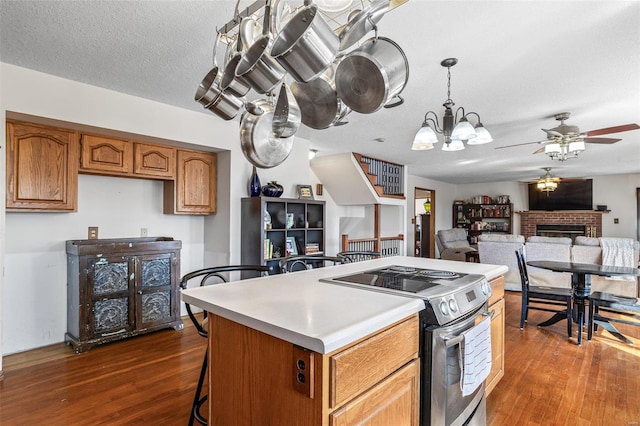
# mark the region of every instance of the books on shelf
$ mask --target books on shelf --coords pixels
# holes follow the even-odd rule
[[[273,243],[267,238],[266,237],[263,241],[264,246],[263,247],[264,260],[268,260],[273,258]]]
[[[322,252],[320,252],[319,243],[307,243],[305,246],[305,254],[322,254]]]

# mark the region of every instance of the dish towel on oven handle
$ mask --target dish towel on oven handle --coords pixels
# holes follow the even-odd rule
[[[463,338],[460,344],[459,359],[461,374],[460,385],[463,396],[467,396],[471,394],[484,382],[491,370],[492,365],[491,344],[491,318],[487,317],[472,328],[462,333]]]

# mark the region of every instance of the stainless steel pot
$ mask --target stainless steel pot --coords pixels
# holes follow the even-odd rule
[[[272,128],[273,116],[275,107],[265,100],[259,100],[247,105],[247,110],[243,115],[241,119],[240,130],[240,135],[241,147],[244,155],[251,164],[261,168],[269,168],[274,167],[282,163],[289,155],[292,149],[294,137],[283,138],[279,138],[273,134]]]
[[[234,118],[242,108],[244,104],[244,98],[239,98],[223,91],[208,105],[204,107],[225,120],[230,120]]]
[[[218,67],[214,66],[205,76],[198,86],[194,97],[195,101],[201,103],[205,108],[215,100],[215,99],[221,92],[219,85],[222,75]]]
[[[251,46],[248,51],[244,54],[237,67],[236,71],[236,75],[242,78],[250,84],[253,89],[262,94],[272,91],[279,82],[284,78],[285,72],[278,62],[269,55],[270,45],[270,37],[267,35],[261,37],[255,42]]]
[[[378,0],[365,9],[350,17],[347,24],[339,33],[340,46],[339,47],[340,51],[346,50],[362,39],[368,32],[376,28],[376,24],[380,21],[389,8],[390,4],[390,0]]]
[[[339,97],[353,110],[362,113],[372,113],[385,106],[390,107],[400,105],[403,101],[399,95],[406,85],[409,75],[409,65],[405,54],[398,44],[390,39],[383,37],[375,37],[366,41],[357,49],[346,55],[339,65],[336,71],[336,88]],[[394,97],[400,99],[396,102],[390,102]]]
[[[248,82],[241,77],[236,75],[236,69],[242,58],[241,53],[234,53],[227,61],[220,83],[220,88],[227,93],[239,97],[245,96],[251,88]]]
[[[316,78],[306,83],[300,82],[293,82],[291,86],[291,90],[300,107],[302,123],[311,128],[321,130],[335,125],[344,124],[344,120],[350,110],[337,95],[334,79],[334,67],[331,66]]]
[[[309,5],[304,7],[287,22],[274,41],[271,54],[280,64],[287,71],[291,74],[296,81],[307,82],[313,79],[331,65],[338,51],[340,40],[318,11],[317,5]]]

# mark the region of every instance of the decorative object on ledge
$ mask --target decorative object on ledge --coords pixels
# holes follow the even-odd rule
[[[545,175],[541,176],[537,183],[537,188],[541,191],[548,193],[554,191],[558,186],[558,182],[561,180],[557,177],[553,177],[550,173],[551,168],[546,167],[542,169],[546,171]]]
[[[470,145],[477,145],[492,142],[493,140],[490,134],[484,127],[480,120],[480,116],[474,112],[465,113],[464,107],[458,107],[454,114],[452,109],[455,105],[450,96],[450,83],[451,77],[450,68],[458,63],[457,58],[447,58],[442,61],[441,65],[447,68],[447,99],[443,105],[446,109],[442,121],[442,128],[440,128],[440,124],[436,113],[432,111],[427,112],[421,127],[415,137],[411,149],[414,150],[428,150],[433,148],[433,144],[438,142],[436,132],[443,135],[445,144],[442,149],[445,151],[455,151],[465,149],[464,142]],[[477,118],[477,123],[474,128],[468,121],[468,115],[475,115]],[[460,118],[457,117],[460,112],[461,114]]]
[[[249,188],[249,193],[251,197],[255,197],[260,196],[261,190],[261,185],[259,177],[257,173],[257,170],[255,165],[254,165],[250,179]]]
[[[297,185],[298,200],[299,199],[305,199],[312,200],[314,199],[313,192],[311,185]]]
[[[622,140],[611,138],[599,138],[593,136],[597,136],[640,129],[639,125],[634,123],[584,132],[580,132],[578,126],[565,124],[565,122],[570,116],[570,112],[563,112],[554,115],[554,118],[562,124],[550,129],[541,129],[546,133],[547,139],[540,141],[530,142],[498,147],[496,149],[533,144],[541,144],[545,146],[535,151],[534,154],[545,153],[552,159],[558,160],[562,162],[572,158],[576,158],[581,152],[585,150],[585,143],[612,144]]]
[[[273,197],[279,197],[283,194],[284,190],[282,185],[278,184],[277,181],[271,181],[263,186],[262,187],[262,193],[264,196]]]

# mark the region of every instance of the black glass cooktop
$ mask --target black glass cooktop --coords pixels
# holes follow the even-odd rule
[[[391,267],[331,278],[334,281],[345,282],[403,291],[413,293],[418,293],[431,288],[436,287],[442,284],[442,280],[452,280],[460,277],[464,274],[453,273],[453,272],[414,268],[408,267],[395,266]]]

